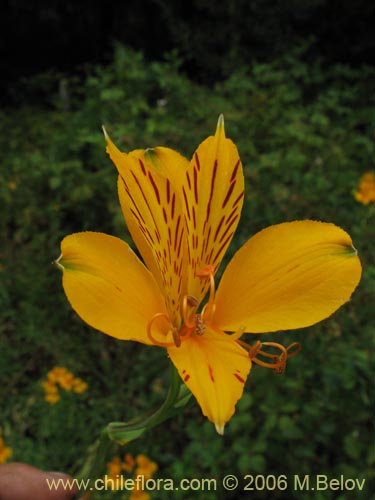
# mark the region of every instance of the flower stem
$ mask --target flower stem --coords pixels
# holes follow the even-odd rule
[[[121,444],[127,443],[138,438],[147,430],[156,426],[175,415],[179,412],[181,408],[189,401],[191,394],[187,387],[182,383],[178,373],[173,365],[171,365],[170,374],[170,383],[168,392],[165,400],[159,408],[153,411],[135,418],[127,422],[113,422],[107,425],[102,431],[98,439],[90,446],[84,463],[80,471],[76,477],[80,480],[94,479],[102,476],[108,451],[114,441]],[[90,492],[86,492],[82,498],[86,500],[90,497]]]

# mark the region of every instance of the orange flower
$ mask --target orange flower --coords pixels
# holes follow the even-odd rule
[[[134,468],[135,464],[135,461],[133,457],[130,453],[127,453],[124,457],[124,462],[123,460],[122,466],[123,470],[127,472],[131,472]]]
[[[73,390],[76,394],[81,394],[87,390],[87,383],[82,380],[82,379],[74,377],[72,373],[64,367],[57,366],[52,369],[47,375],[47,379],[41,384],[45,392],[45,400],[51,404],[57,403],[60,399],[59,391],[58,390],[58,386],[67,391]]]
[[[147,457],[147,456],[140,454],[136,456],[136,459],[137,467],[135,471],[136,476],[140,475],[144,475],[145,479],[151,478],[158,468],[158,465]]]
[[[0,464],[2,464],[6,463],[8,459],[12,456],[12,450],[10,447],[6,446],[4,440],[2,436],[2,431],[0,427]]]
[[[244,178],[237,148],[225,135],[223,118],[220,116],[215,135],[209,137],[201,143],[190,162],[173,150],[163,147],[134,151],[128,154],[119,151],[106,134],[107,150],[119,173],[118,187],[120,202],[129,230],[145,263],[140,261],[127,244],[118,238],[95,232],[84,232],[67,236],[61,243],[61,255],[56,262],[63,272],[63,286],[70,303],[83,320],[95,328],[113,337],[166,348],[181,378],[196,398],[203,412],[221,434],[234,412],[253,362],[282,371],[288,358],[297,353],[299,346],[295,343],[286,348],[280,344],[258,341],[252,345],[240,338],[246,335],[307,327],[328,317],[350,298],[360,279],[361,265],[350,237],[345,231],[332,224],[307,220],[279,224],[260,231],[240,248],[224,271],[216,292],[215,276],[239,221],[244,195]],[[278,349],[277,356],[264,351],[264,346]],[[270,362],[263,361],[260,356],[266,357]],[[208,291],[208,302],[203,303]]]
[[[373,172],[366,172],[361,178],[359,183],[358,190],[354,194],[356,200],[365,205],[371,204],[371,202],[375,204],[375,177]]]

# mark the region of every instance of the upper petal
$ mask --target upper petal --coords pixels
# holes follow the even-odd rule
[[[231,331],[241,330],[256,333],[299,328],[309,326],[329,316],[348,300],[359,282],[361,274],[361,264],[348,234],[340,228],[332,224],[313,221],[298,221],[272,226],[261,231],[249,240],[235,255],[223,274],[216,296],[215,324],[224,330]]]
[[[186,242],[185,225],[182,211],[180,191],[178,187],[181,183],[179,179],[183,176],[188,164],[187,160],[178,153],[170,149],[161,147],[145,150],[137,150],[127,154],[120,152],[106,134],[108,152],[120,175],[118,186],[119,196],[122,209],[129,231],[145,262],[154,275],[164,295],[169,313],[172,321],[176,326],[180,324],[180,306],[185,290],[186,280],[184,276],[186,272]]]
[[[203,335],[193,335],[178,347],[169,348],[168,352],[182,379],[198,401],[204,415],[215,424],[217,431],[222,435],[225,425],[234,413],[236,404],[242,395],[246,380],[251,367],[251,361],[247,352],[226,334],[218,332],[207,327]]]
[[[56,262],[63,271],[63,286],[66,294],[73,308],[83,320],[93,327],[109,335],[124,340],[133,340],[148,344],[152,344],[147,335],[147,325],[154,315],[158,313],[166,313],[165,303],[162,295],[153,276],[140,261],[128,245],[120,239],[102,233],[90,232],[74,233],[64,238],[61,244],[62,255]],[[160,322],[154,328],[161,327]]]
[[[209,265],[216,271],[232,238],[238,223],[242,206],[244,193],[244,181],[241,163],[237,148],[231,140],[227,139],[225,135],[223,118],[220,116],[215,136],[211,136],[202,142],[194,154],[183,181],[182,192],[187,229],[188,249],[188,293],[194,296],[200,301],[207,291],[208,281],[196,277],[196,272]]]

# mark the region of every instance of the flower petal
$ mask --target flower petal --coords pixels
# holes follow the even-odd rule
[[[193,335],[178,347],[169,348],[168,352],[182,379],[198,401],[203,413],[210,421],[214,423],[218,432],[223,435],[225,425],[234,413],[236,404],[242,395],[247,376],[251,367],[251,361],[246,351],[227,335],[213,330],[207,327],[203,335]]]
[[[216,296],[216,309],[214,321],[219,328],[228,331],[241,331],[257,333],[306,327],[316,323],[329,316],[348,300],[359,282],[361,274],[361,264],[348,234],[340,228],[332,224],[313,221],[297,221],[272,226],[261,231],[248,241],[235,255],[223,274]]]
[[[220,116],[215,136],[211,136],[201,143],[194,155],[186,174],[182,188],[188,240],[188,293],[195,296],[200,303],[208,288],[208,281],[196,277],[196,272],[209,265],[216,271],[232,238],[238,223],[242,206],[244,193],[244,180],[242,170],[242,166],[237,149],[233,142],[225,137],[223,116]]]
[[[63,271],[63,284],[65,292],[73,308],[83,320],[93,327],[109,335],[124,340],[133,340],[147,344],[152,344],[147,335],[147,325],[156,313],[166,313],[165,302],[152,275],[141,262],[127,244],[119,239],[102,233],[88,232],[71,234],[62,240],[61,246],[62,256],[55,262]],[[162,327],[158,321],[154,328]]]
[[[120,202],[128,228],[146,264],[153,273],[164,295],[169,313],[172,321],[177,327],[180,323],[180,308],[183,296],[186,292],[184,288],[187,282],[184,278],[186,253],[185,225],[182,213],[181,199],[177,185],[181,184],[180,178],[184,175],[189,162],[178,153],[170,149],[161,147],[145,150],[136,150],[128,154],[121,153],[106,134],[107,146],[107,151],[118,170],[120,177],[118,187]]]

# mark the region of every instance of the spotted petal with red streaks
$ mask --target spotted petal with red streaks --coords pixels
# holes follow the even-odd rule
[[[183,176],[189,162],[176,152],[170,149],[161,147],[145,150],[135,150],[128,154],[122,153],[112,142],[107,135],[107,151],[118,169],[119,177],[118,189],[121,206],[130,233],[146,264],[154,275],[164,296],[172,324],[176,326],[180,325],[180,308],[186,285],[186,239],[184,221],[182,213],[181,199],[176,188],[179,176]]]
[[[189,167],[186,171],[182,189],[183,201],[187,230],[188,250],[188,293],[195,296],[200,302],[208,289],[208,281],[195,275],[205,266],[212,266],[216,272],[236,229],[240,216],[244,193],[244,181],[239,153],[234,143],[225,136],[223,116],[220,116],[215,136],[211,136],[202,142],[194,154]]]
[[[251,368],[251,361],[246,350],[242,347],[228,335],[212,329],[207,326],[203,335],[193,335],[179,347],[168,348],[168,354],[179,372],[182,379],[198,401],[203,413],[210,421],[214,423],[219,434],[223,434],[225,425],[234,413],[236,404],[242,395],[245,383]]]

